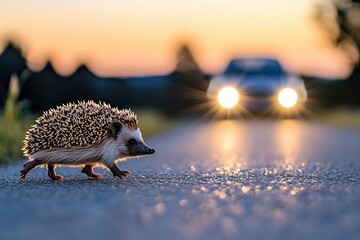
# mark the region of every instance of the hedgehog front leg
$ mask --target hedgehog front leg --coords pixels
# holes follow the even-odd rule
[[[120,170],[116,164],[114,162],[112,165],[108,164],[107,166],[113,174],[114,178],[116,176],[120,178],[121,179],[122,179],[130,175],[131,173],[129,171],[125,170]]]
[[[62,180],[63,178],[63,176],[57,175],[56,174],[55,169],[55,165],[53,164],[48,164],[48,176],[53,180]]]
[[[93,169],[94,165],[92,165],[88,164],[90,165],[85,165],[85,167],[80,171],[83,173],[87,174],[87,176],[95,178],[101,178],[102,176],[101,174],[97,174],[93,172]]]

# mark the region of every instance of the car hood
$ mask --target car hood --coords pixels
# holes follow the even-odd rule
[[[266,77],[262,77],[264,78],[247,78],[241,81],[240,83],[240,87],[243,92],[248,95],[248,94],[253,95],[272,95],[277,93],[281,87],[285,85],[285,81],[283,80]]]

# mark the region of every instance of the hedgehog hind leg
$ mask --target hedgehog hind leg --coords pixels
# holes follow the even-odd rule
[[[81,172],[87,174],[87,176],[94,178],[101,178],[102,176],[101,174],[97,174],[93,172],[93,169],[94,165],[93,165],[87,164],[89,165],[85,165],[84,168],[82,168]]]
[[[55,169],[56,165],[54,164],[48,164],[48,175],[51,179],[55,181],[62,180],[63,178],[63,176],[57,175],[56,174]]]
[[[20,172],[20,177],[23,179],[25,179],[28,173],[33,169],[39,165],[39,162],[35,160],[30,160],[26,162],[23,166],[23,168]]]

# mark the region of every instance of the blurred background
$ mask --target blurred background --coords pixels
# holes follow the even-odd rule
[[[280,63],[284,74],[294,76],[305,84],[306,98],[299,114],[276,114],[278,118],[298,117],[324,121],[341,121],[347,124],[358,124],[360,120],[360,69],[358,64],[360,44],[360,1],[341,0],[272,0],[238,1],[234,0],[214,1],[197,0],[170,1],[160,0],[146,1],[142,0],[124,1],[103,0],[50,1],[0,0],[0,162],[5,162],[21,156],[22,141],[26,130],[43,111],[63,103],[81,100],[103,101],[120,108],[132,108],[138,113],[142,130],[146,137],[170,128],[181,119],[211,119],[218,116],[213,109],[216,104],[209,97],[209,87],[214,79],[221,78],[230,61],[239,58],[260,57],[274,60]],[[221,117],[273,118],[274,114],[233,114],[227,108]]]

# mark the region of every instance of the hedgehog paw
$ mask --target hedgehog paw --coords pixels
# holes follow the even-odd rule
[[[53,176],[49,176],[52,180],[56,181],[60,181],[64,179],[64,177],[59,175],[55,175]]]
[[[98,178],[102,178],[102,175],[100,174],[93,173],[87,176],[89,176],[90,177],[98,179]]]
[[[22,171],[21,169],[20,175],[21,179],[25,179],[28,172],[27,170],[26,172],[24,168]]]
[[[91,177],[96,178],[102,178],[102,174],[98,174],[94,173],[94,175],[93,173]]]
[[[128,171],[126,170],[121,170],[120,173],[123,178],[127,177],[132,174]]]
[[[114,178],[115,177],[120,177],[118,178],[123,179],[127,177],[131,174],[129,171],[123,170],[119,170],[119,172],[117,173],[113,173]]]
[[[83,173],[87,174],[87,176],[94,178],[101,178],[102,176],[101,174],[97,174],[93,172],[93,166],[89,165],[87,165],[80,171]]]
[[[116,164],[115,163],[111,165],[108,165],[108,167],[113,174],[114,177],[120,177],[118,178],[122,179],[130,175],[131,173],[128,171],[124,170],[120,170]]]

